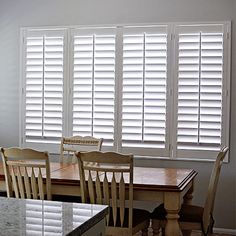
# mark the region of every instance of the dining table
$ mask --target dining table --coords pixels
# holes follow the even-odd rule
[[[191,204],[194,188],[194,181],[197,173],[194,169],[174,168],[141,167],[135,165],[134,169],[133,184],[133,199],[140,201],[150,201],[159,203],[163,203],[167,213],[166,217],[167,221],[165,229],[165,236],[177,236],[181,235],[178,220],[179,216],[178,214],[182,204]],[[50,169],[52,189],[52,194],[70,196],[81,196],[80,190],[79,171],[78,164],[70,164],[55,162],[50,162]],[[4,175],[2,165],[0,162],[0,191],[5,191]]]

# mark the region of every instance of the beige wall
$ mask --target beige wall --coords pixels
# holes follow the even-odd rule
[[[236,130],[236,68],[236,1],[234,0],[98,0],[37,0],[0,0],[0,111],[0,146],[9,146],[18,145],[19,137],[19,82],[20,84],[19,67],[19,33],[20,27],[27,26],[35,26],[81,25],[147,23],[173,22],[176,21],[217,21],[232,20],[232,68],[231,91],[231,123],[230,146],[230,163],[223,165],[222,173],[217,194],[215,210],[216,228],[236,229]],[[137,160],[136,165],[157,166],[168,166],[188,168],[195,168],[199,173],[197,177],[195,196],[194,199],[195,203],[202,203],[204,198],[212,165],[213,163],[148,160]]]

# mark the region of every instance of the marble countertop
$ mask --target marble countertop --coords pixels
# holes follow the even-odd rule
[[[24,199],[18,200],[20,199],[0,197],[0,236],[48,236],[81,235],[105,217],[108,211],[108,206],[99,205],[76,203],[70,203],[51,201],[47,201]]]

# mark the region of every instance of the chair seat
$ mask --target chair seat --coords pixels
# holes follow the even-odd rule
[[[138,225],[146,220],[148,220],[149,222],[150,216],[150,212],[146,210],[140,209],[135,209],[134,207],[133,212],[133,227],[137,226]],[[128,227],[129,218],[128,220],[129,213],[129,209],[127,207],[125,210],[125,215],[124,220],[123,227]],[[110,208],[109,226],[114,226],[112,214],[112,208]],[[116,227],[121,227],[120,219],[119,208],[118,209],[117,218]]]
[[[204,210],[203,207],[192,205],[182,205],[179,215],[180,216],[179,221],[184,222],[197,222],[201,223],[202,222],[203,210]],[[157,208],[155,208],[153,212],[151,214],[151,218],[154,219],[160,220],[164,220],[166,219],[166,215],[167,213],[164,207],[164,204],[160,204]]]

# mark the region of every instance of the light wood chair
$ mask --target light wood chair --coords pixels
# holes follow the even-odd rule
[[[183,235],[189,235],[191,232],[191,230],[201,230],[203,236],[206,236],[213,233],[213,228],[214,222],[213,215],[214,203],[221,167],[224,159],[229,149],[228,147],[223,147],[220,152],[219,152],[213,167],[209,183],[208,189],[204,206],[187,205],[183,204],[179,213],[180,218],[179,219],[179,224],[182,231]],[[162,203],[161,205],[154,210],[151,215],[152,220],[153,236],[159,235],[160,228],[164,230],[166,222],[166,212]]]
[[[1,148],[1,152],[5,177],[6,187],[7,193],[7,197],[11,197],[33,199],[38,199],[45,200],[43,199],[51,200],[51,183],[50,172],[49,157],[47,152],[42,152],[30,149],[22,149],[15,147],[10,148]],[[44,185],[43,177],[46,173],[46,182]]]
[[[75,163],[77,159],[76,158],[74,154],[77,151],[100,151],[101,149],[102,144],[103,140],[102,138],[97,138],[90,136],[73,136],[69,137],[62,137],[61,141],[60,154],[60,162],[63,163]]]
[[[113,152],[102,152],[95,151],[91,152],[79,152],[75,154],[78,158],[78,162],[80,177],[80,184],[81,188],[82,202],[88,202],[94,204],[105,204],[109,206],[109,214],[106,220],[107,225],[106,230],[106,235],[132,235],[142,230],[142,235],[148,236],[147,235],[150,219],[150,214],[147,210],[135,209],[133,207],[133,155],[125,155]]]

